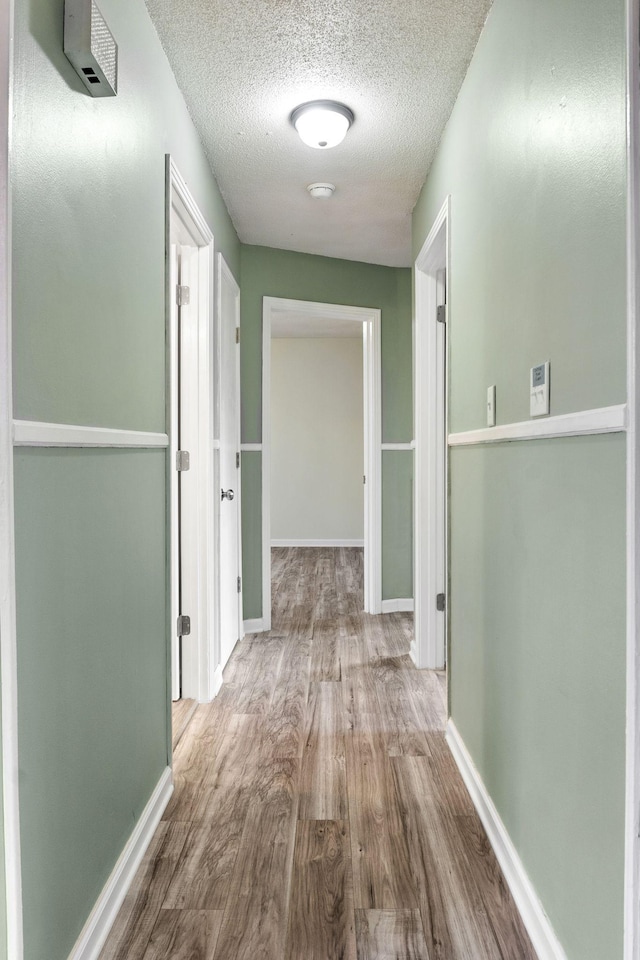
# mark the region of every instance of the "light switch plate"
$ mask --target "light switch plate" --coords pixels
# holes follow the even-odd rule
[[[492,385],[487,388],[487,416],[486,420],[487,426],[496,426],[496,385]]]
[[[550,364],[548,360],[547,362],[532,367],[530,371],[530,416],[534,417],[548,415],[550,412],[550,396],[549,392],[550,382]]]

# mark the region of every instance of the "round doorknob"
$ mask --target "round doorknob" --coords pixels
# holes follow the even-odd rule
[[[221,498],[222,500],[226,499],[230,501],[234,500],[234,492],[233,489],[221,490]]]

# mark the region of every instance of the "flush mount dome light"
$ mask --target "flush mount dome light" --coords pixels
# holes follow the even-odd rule
[[[318,149],[327,149],[338,145],[344,138],[349,128],[354,121],[354,114],[348,107],[335,101],[325,100],[318,100],[302,104],[294,109],[290,118],[302,141],[309,146]]]
[[[314,199],[326,199],[331,198],[335,190],[335,185],[327,182],[317,182],[307,186],[307,190]]]

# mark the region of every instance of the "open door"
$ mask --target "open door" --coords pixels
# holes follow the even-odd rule
[[[217,572],[216,539],[216,514],[217,498],[214,491],[215,401],[218,389],[214,334],[214,238],[173,162],[167,157],[168,239],[168,383],[170,451],[170,518],[172,662],[171,693],[173,701],[209,702],[220,687],[215,670],[217,661],[217,613],[215,600]]]
[[[218,326],[220,350],[220,474],[220,610],[221,666],[225,665],[236,643],[242,635],[241,529],[240,494],[240,334],[239,288],[222,255],[218,253]]]

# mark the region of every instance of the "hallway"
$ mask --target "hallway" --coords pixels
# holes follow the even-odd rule
[[[362,614],[362,550],[348,548],[273,550],[273,629],[269,634],[248,636],[238,645],[225,672],[225,683],[215,702],[198,707],[174,755],[175,792],[99,960],[396,960],[536,960],[530,943],[444,739],[445,707],[443,676],[414,670],[408,654],[412,626],[409,614],[370,616]]]

